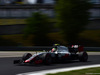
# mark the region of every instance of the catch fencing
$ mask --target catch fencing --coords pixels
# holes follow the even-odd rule
[[[24,46],[26,47],[18,46],[20,47],[12,46],[8,46],[4,47],[6,46],[1,46],[0,49],[0,51],[43,51],[43,50],[47,51],[52,49],[52,46]],[[100,51],[100,47],[84,47],[84,50],[87,51]]]

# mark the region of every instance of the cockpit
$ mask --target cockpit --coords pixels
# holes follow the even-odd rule
[[[69,52],[68,47],[62,46],[57,46],[56,48],[52,48],[51,52],[59,52],[57,53],[62,52]]]
[[[58,46],[57,48],[57,52],[69,52],[68,49],[68,47],[62,46]]]

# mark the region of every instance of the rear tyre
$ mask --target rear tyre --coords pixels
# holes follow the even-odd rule
[[[23,61],[24,59],[24,61],[31,57],[33,55],[29,53],[25,53],[22,58]]]
[[[88,58],[88,56],[87,52],[83,51],[85,52],[80,52],[79,55],[79,61],[83,62],[87,62]]]

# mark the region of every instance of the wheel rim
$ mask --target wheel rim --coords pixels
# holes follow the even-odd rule
[[[88,57],[88,55],[86,53],[84,56],[84,61],[87,61]]]
[[[46,59],[46,63],[49,64],[53,63],[52,62],[52,61],[51,57],[47,57]]]

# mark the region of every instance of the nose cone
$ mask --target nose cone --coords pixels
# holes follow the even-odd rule
[[[25,63],[29,63],[31,61],[29,60],[25,60]]]

